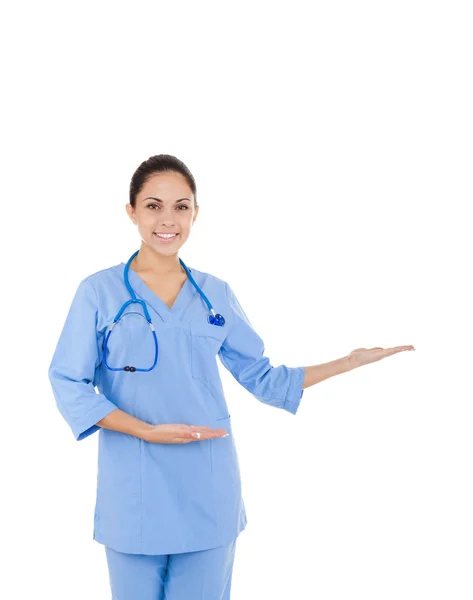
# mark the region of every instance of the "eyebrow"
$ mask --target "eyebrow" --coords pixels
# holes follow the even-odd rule
[[[146,200],[150,199],[154,200],[158,202],[163,202],[163,200],[155,197],[147,197],[141,202],[143,202]],[[188,200],[187,201],[191,202],[191,200],[187,198],[181,198],[177,200],[176,199],[176,203]]]

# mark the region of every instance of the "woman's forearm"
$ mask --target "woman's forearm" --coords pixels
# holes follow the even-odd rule
[[[137,437],[141,439],[145,439],[147,434],[154,425],[145,422],[117,408],[110,413],[105,417],[96,423],[98,426],[124,433]],[[304,377],[302,390],[331,377],[356,368],[349,362],[348,355],[339,359],[317,365],[307,366],[304,369]]]
[[[96,423],[98,426],[134,436],[144,440],[147,432],[153,428],[153,425],[145,422],[117,408]]]
[[[315,365],[305,367],[305,373],[302,388],[304,389],[322,381],[333,376],[352,370],[354,367],[350,362],[348,356],[346,356],[326,363]]]

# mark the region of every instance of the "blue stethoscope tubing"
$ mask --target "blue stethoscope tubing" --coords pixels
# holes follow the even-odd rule
[[[111,371],[142,372],[148,372],[155,368],[158,358],[159,348],[155,328],[153,324],[145,302],[137,297],[133,289],[130,284],[128,275],[130,264],[139,251],[139,249],[130,257],[125,266],[124,273],[124,282],[127,289],[130,294],[131,299],[125,302],[119,310],[107,334],[104,345],[103,359],[106,367]],[[137,303],[141,305],[145,314],[146,319],[153,335],[155,347],[155,354],[154,361],[151,367],[147,368],[140,368],[128,365],[124,367],[112,367],[108,365],[106,358],[108,341],[115,325],[121,317],[126,308],[132,303]],[[216,314],[208,298],[200,288],[191,274],[184,262],[179,258],[180,263],[184,269],[189,279],[208,307],[209,312],[208,319],[209,323],[218,326],[222,326],[226,323],[224,317],[220,314]]]

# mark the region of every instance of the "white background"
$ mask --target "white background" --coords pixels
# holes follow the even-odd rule
[[[139,234],[125,213],[130,177],[141,162],[156,153],[174,154],[186,163],[196,178],[200,213],[190,238],[179,254],[187,264],[228,280],[259,334],[274,365],[305,366],[341,358],[355,348],[412,344],[417,348],[343,374],[306,389],[297,416],[264,405],[242,388],[220,364],[239,454],[249,526],[238,539],[231,600],[276,599],[365,600],[471,599],[473,595],[472,385],[471,218],[467,218],[472,200],[472,21],[467,1],[362,2],[250,2],[20,3],[2,14],[2,298],[3,349],[2,456],[2,598],[110,599],[104,548],[92,540],[98,436],[77,443],[55,406],[46,372],[72,298],[81,278],[125,260],[139,247]]]

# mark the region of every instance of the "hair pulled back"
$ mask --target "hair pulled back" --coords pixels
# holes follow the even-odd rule
[[[174,156],[166,154],[160,154],[149,157],[146,161],[142,162],[136,170],[131,179],[129,193],[129,202],[134,209],[136,205],[136,198],[146,181],[155,174],[165,172],[176,172],[182,175],[186,180],[194,196],[194,206],[197,206],[197,202],[196,185],[194,177],[188,168],[181,160]]]

